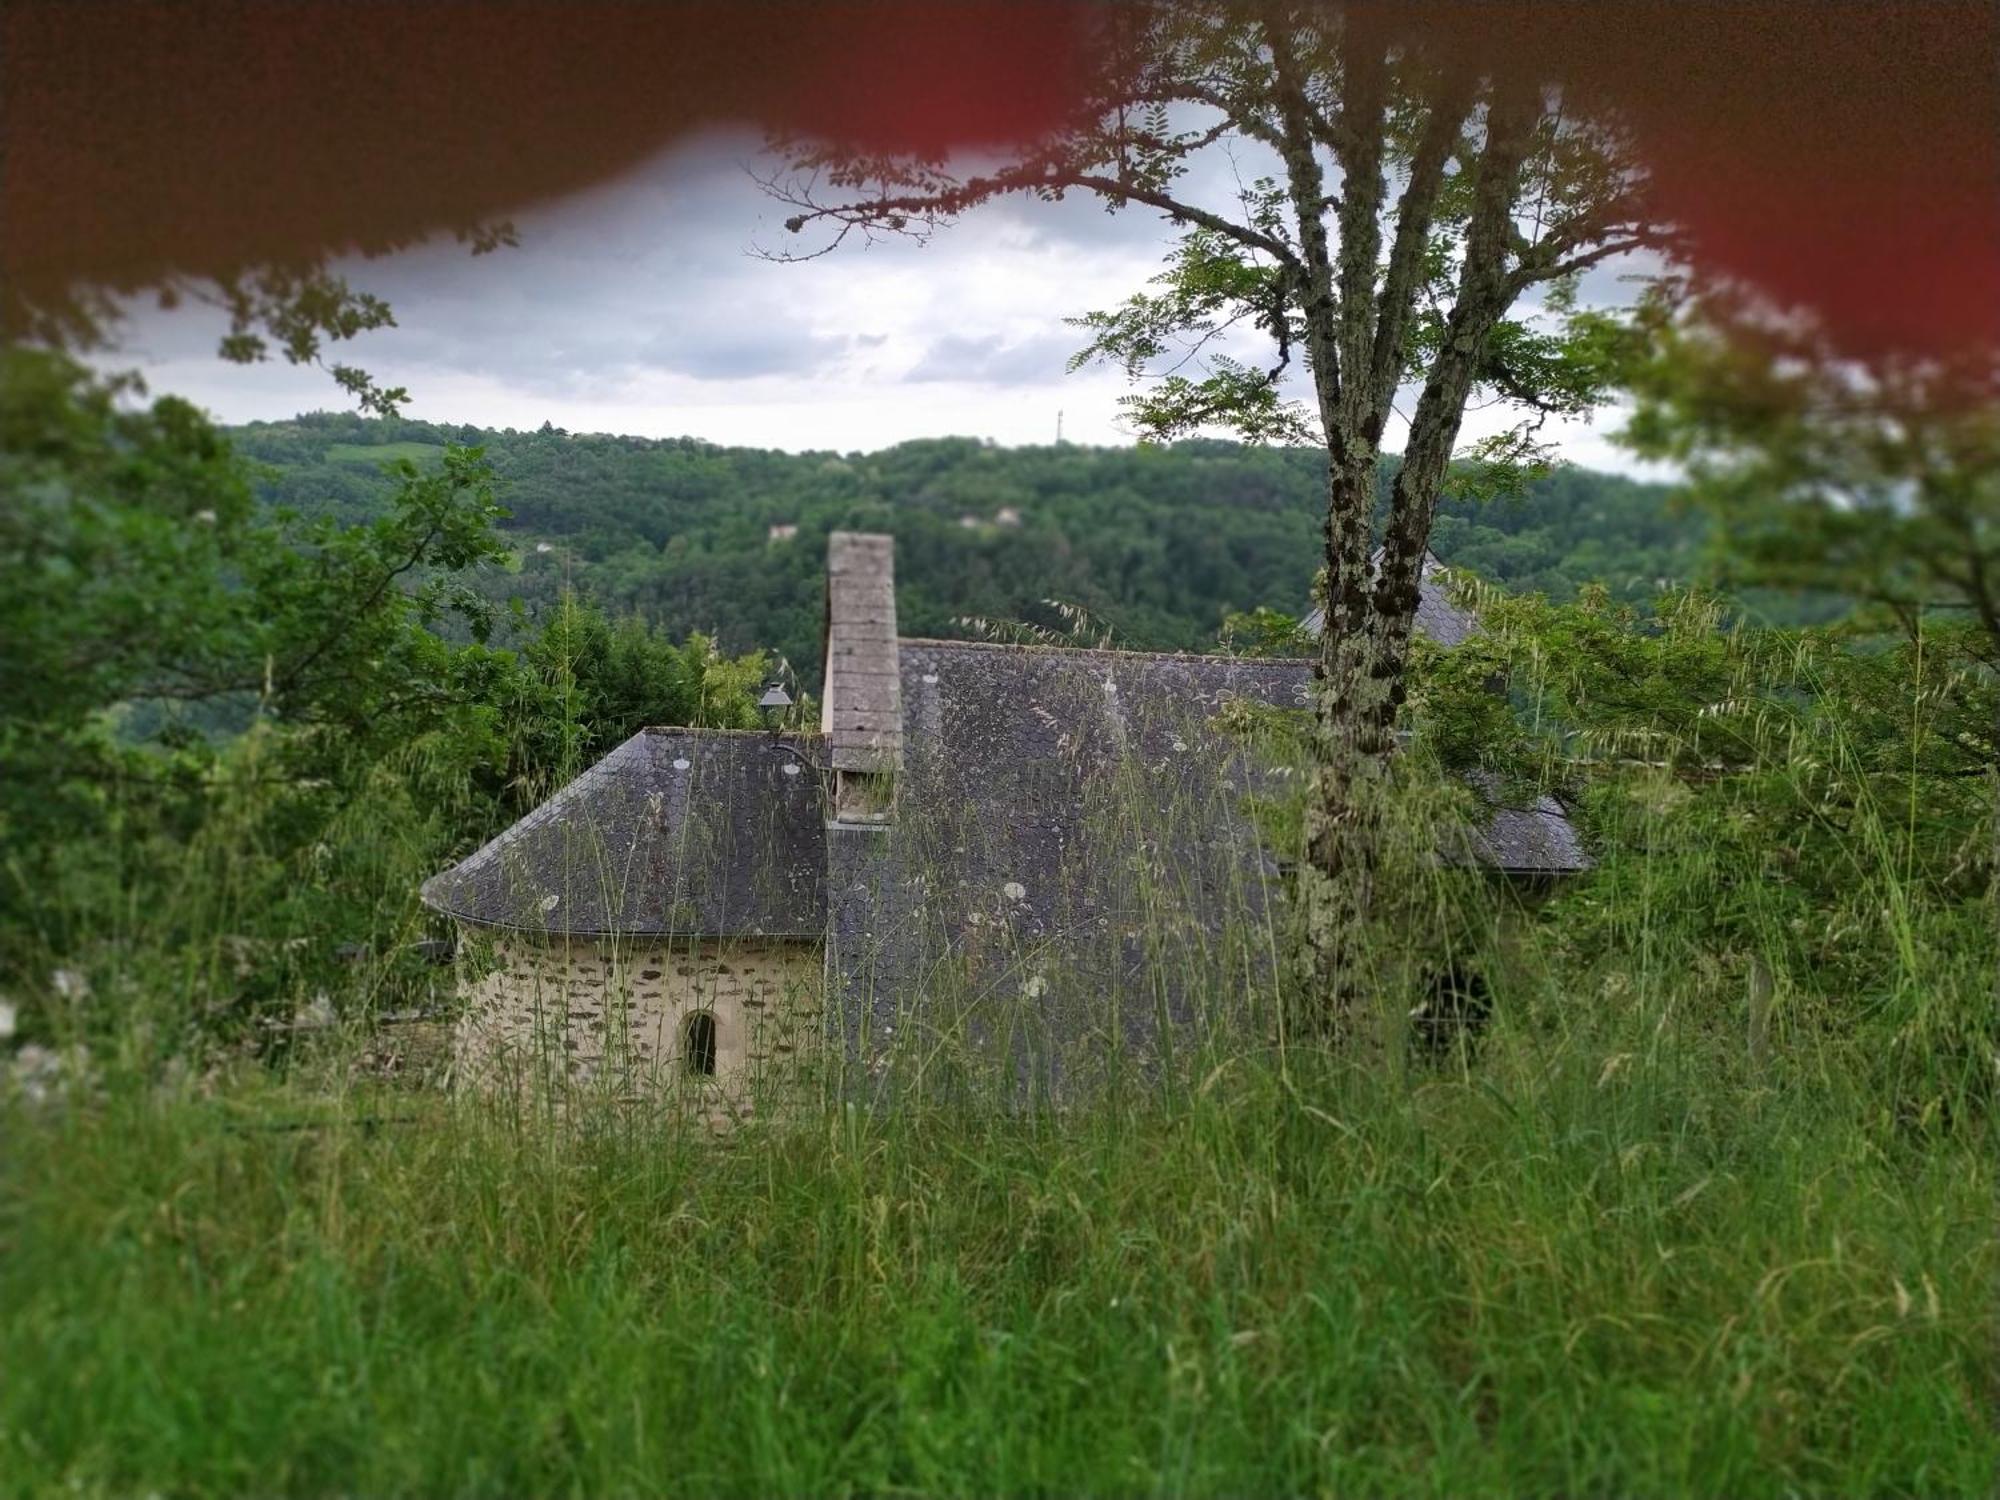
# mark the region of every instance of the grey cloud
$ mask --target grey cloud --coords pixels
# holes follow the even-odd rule
[[[722,380],[819,371],[844,358],[855,341],[846,337],[809,334],[781,325],[764,325],[747,317],[734,327],[670,325],[644,347],[637,362],[644,366],[705,380]]]
[[[677,221],[651,244],[634,236],[587,244],[588,255],[574,253],[571,230],[558,226],[543,239],[524,228],[522,249],[460,264],[430,262],[417,274],[374,282],[397,310],[400,329],[388,336],[399,358],[474,373],[489,373],[527,389],[568,397],[602,395],[649,371],[712,381],[809,372],[839,364],[861,340],[802,329],[788,305],[773,300],[771,278],[783,272],[744,257],[736,245],[689,244],[686,223]]]
[[[1046,383],[1063,375],[1068,360],[1083,343],[1081,336],[1048,335],[1019,340],[1006,340],[998,336],[977,337],[946,335],[929,346],[922,359],[902,377],[908,382],[963,381],[993,385],[1029,385]]]
[[[1665,259],[1652,251],[1639,251],[1613,257],[1600,263],[1584,273],[1579,282],[1579,300],[1586,305],[1605,307],[1621,307],[1634,303],[1641,291],[1643,282],[1658,278],[1668,268]]]
[[[518,217],[521,246],[476,259],[448,239],[380,260],[341,265],[352,285],[384,296],[399,325],[325,351],[411,389],[420,404],[431,389],[473,390],[472,403],[559,404],[570,412],[563,425],[614,426],[658,405],[656,376],[711,383],[700,399],[729,404],[728,381],[769,381],[740,405],[774,403],[773,412],[817,409],[780,389],[779,375],[823,398],[873,398],[881,437],[923,429],[980,430],[1009,420],[996,396],[1035,390],[1096,393],[1066,398],[1108,412],[1121,384],[1113,371],[1065,381],[1065,365],[1085,339],[1058,319],[1138,290],[1176,236],[1175,228],[1146,208],[1110,213],[1085,192],[1055,204],[1019,197],[983,207],[924,248],[892,241],[801,266],[775,267],[749,254],[756,244],[784,245],[783,209],[760,193],[745,166],[760,166],[756,140],[739,134],[689,146],[613,185]],[[181,372],[218,410],[273,415],[272,391],[298,392],[295,409],[345,404],[323,373],[273,365],[246,371],[214,360],[218,315],[191,305],[168,315],[140,306],[131,320],[130,361]],[[1177,196],[1232,210],[1238,186],[1266,170],[1251,152],[1209,152],[1174,186]],[[952,307],[948,293],[971,286],[992,289],[980,312]],[[1586,297],[1612,292],[1619,267],[1603,267],[1586,282]],[[1259,362],[1269,359],[1268,341],[1251,337],[1228,351]],[[901,329],[932,328],[914,362]],[[600,419],[574,415],[596,405],[628,413]],[[481,420],[486,411],[452,411],[454,420]],[[1296,364],[1287,388],[1306,393]],[[772,438],[794,423],[774,416]]]
[[[698,142],[663,157],[620,183],[519,216],[520,247],[477,258],[445,239],[398,256],[341,265],[351,284],[387,299],[399,325],[328,352],[379,372],[445,370],[496,380],[534,394],[567,399],[610,399],[650,372],[709,381],[817,374],[859,379],[853,362],[886,341],[865,323],[831,332],[799,323],[801,312],[839,295],[832,261],[801,267],[772,266],[749,253],[756,244],[785,239],[775,227],[783,211],[758,189],[748,169],[764,165],[755,139],[738,132]],[[1029,245],[1098,256],[1128,239],[1139,247],[1138,263],[1150,262],[1168,233],[1152,214],[1108,216],[1085,194],[1056,205],[1023,199],[996,204],[949,231],[929,250],[884,243],[877,252],[912,257],[912,296],[923,283],[914,259],[981,251],[1011,229]],[[1078,341],[1054,328],[1042,341],[946,340],[921,360],[909,379],[987,381],[1010,386],[1059,379]],[[216,331],[209,322],[141,311],[133,318],[136,353],[153,362],[210,353]],[[1023,274],[1049,273],[1031,254],[1021,265]],[[851,325],[858,309],[836,314]]]
[[[1055,250],[1074,248],[1095,252],[1128,247],[1138,252],[1164,251],[1178,232],[1154,209],[1125,205],[1112,210],[1095,194],[1078,190],[1055,202],[1025,198],[1006,201],[981,211],[997,221],[1011,221],[1024,231],[1028,245]]]

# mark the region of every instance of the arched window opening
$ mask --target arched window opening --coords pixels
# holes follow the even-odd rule
[[[716,1020],[710,1012],[698,1012],[687,1017],[682,1026],[682,1054],[686,1073],[698,1075],[712,1075],[716,1072],[717,1044]]]

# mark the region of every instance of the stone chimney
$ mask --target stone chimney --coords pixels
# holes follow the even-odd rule
[[[822,726],[832,778],[826,832],[827,873],[826,1022],[840,1089],[871,1099],[885,1084],[878,1062],[895,1033],[901,999],[910,992],[911,930],[918,887],[905,876],[894,817],[897,779],[904,763],[892,539],[884,535],[834,532],[829,539]]]
[[[885,823],[892,817],[895,777],[904,762],[893,564],[893,539],[887,535],[835,532],[829,538],[822,729],[828,741],[828,761],[833,774],[833,816],[836,822]]]

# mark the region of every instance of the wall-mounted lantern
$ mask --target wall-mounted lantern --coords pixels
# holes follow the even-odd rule
[[[764,692],[758,704],[767,725],[774,730],[782,727],[788,710],[793,706],[793,700],[781,683],[774,681]]]

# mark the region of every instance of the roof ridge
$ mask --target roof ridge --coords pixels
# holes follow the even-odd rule
[[[1208,661],[1230,663],[1296,662],[1309,666],[1311,657],[1257,657],[1211,652],[1183,651],[1153,651],[1114,647],[1074,646],[1040,642],[1000,642],[921,637],[903,637],[898,639],[901,646],[941,646],[999,652],[1016,652],[1027,654],[1121,657],[1148,660],[1175,661]]]
[[[677,735],[768,740],[787,743],[819,741],[825,737],[817,731],[774,731],[767,729],[753,729],[662,724],[648,724],[634,731],[634,737],[641,735]]]

